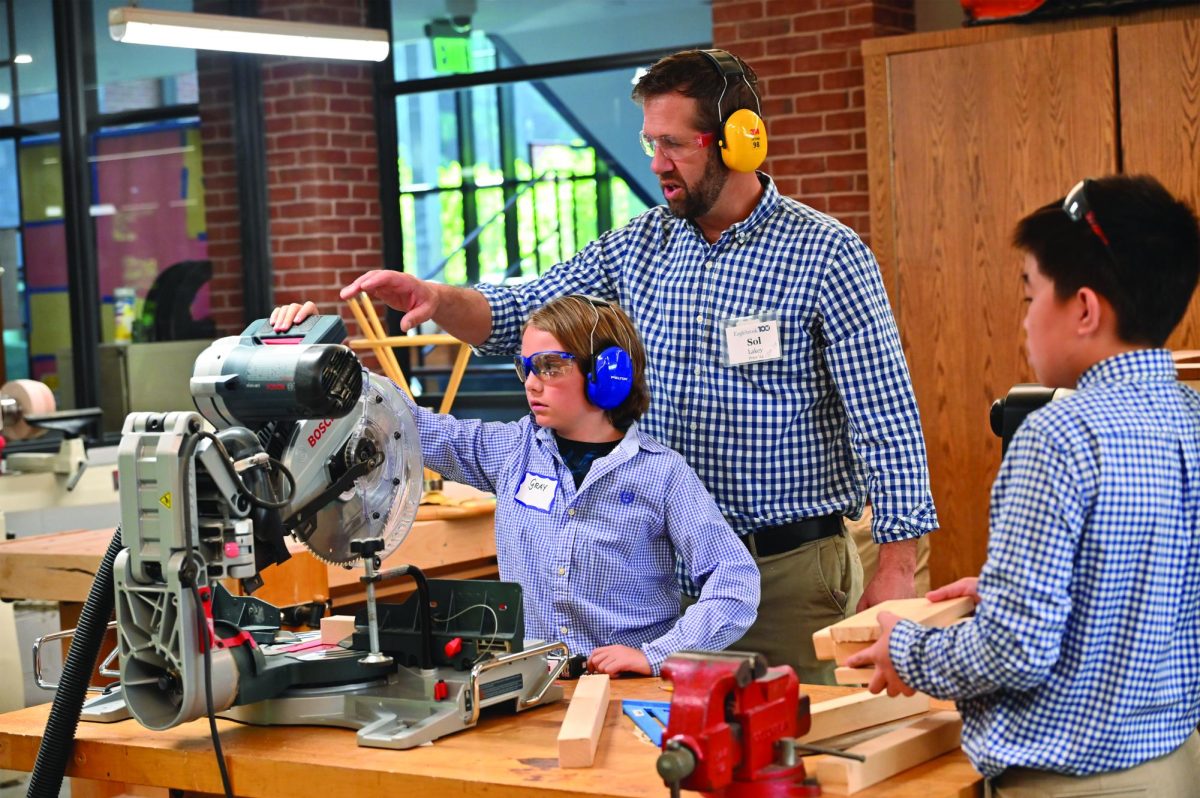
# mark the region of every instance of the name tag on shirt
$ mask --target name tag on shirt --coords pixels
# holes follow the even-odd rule
[[[780,339],[780,325],[777,313],[769,312],[753,316],[723,320],[724,346],[722,365],[727,366],[743,365],[780,359],[782,355]]]
[[[559,480],[530,472],[527,472],[516,493],[515,499],[519,504],[539,511],[548,513],[553,503]]]

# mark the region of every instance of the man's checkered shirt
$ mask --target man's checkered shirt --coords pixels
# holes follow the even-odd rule
[[[713,495],[732,528],[740,534],[803,519],[836,513],[858,518],[868,495],[873,503],[875,540],[882,543],[917,537],[937,526],[920,423],[906,363],[876,261],[861,240],[843,224],[780,194],[767,176],[760,175],[765,192],[753,212],[709,245],[696,226],[657,206],[605,235],[534,282],[513,287],[477,286],[492,306],[492,335],[479,350],[494,355],[518,351],[521,325],[532,311],[559,295],[585,293],[617,301],[636,323],[647,350],[651,406],[642,426],[652,437],[684,455]],[[723,321],[766,312],[778,313],[783,358],[733,367],[722,366]]]
[[[978,584],[981,601],[974,619],[944,630],[929,630],[904,620],[894,628],[889,649],[899,675],[910,686],[938,697],[956,699],[964,720],[963,748],[977,769],[991,778],[1013,765],[1080,776],[1128,768],[1173,751],[1197,728],[1200,712],[1200,394],[1178,384],[1169,352],[1143,349],[1104,360],[1081,375],[1078,392],[1030,414],[1017,431],[993,487],[988,556]]]

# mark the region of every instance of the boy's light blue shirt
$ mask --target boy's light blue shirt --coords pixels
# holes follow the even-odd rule
[[[1175,750],[1200,722],[1200,394],[1178,383],[1169,351],[1139,350],[1103,360],[1081,375],[1076,393],[1030,414],[1016,433],[993,488],[988,558],[977,583],[981,601],[974,619],[947,629],[928,629],[903,620],[893,630],[889,650],[899,676],[912,687],[940,698],[956,699],[964,720],[963,747],[976,768],[991,778],[1011,765],[1082,776],[1128,768]]]
[[[586,654],[603,645],[620,644],[643,650],[655,674],[668,654],[681,649],[720,650],[739,639],[756,618],[760,587],[759,572],[749,553],[724,520],[711,497],[682,457],[642,433],[635,422],[612,453],[595,461],[579,489],[562,460],[552,431],[535,425],[530,415],[514,423],[489,423],[433,413],[412,404],[416,417],[425,465],[448,478],[497,494],[496,543],[501,578],[523,585],[527,637],[566,642],[572,652]],[[680,591],[674,572],[676,550],[702,588],[699,601],[680,618]],[[518,489],[530,473],[557,483],[544,510],[517,500]]]

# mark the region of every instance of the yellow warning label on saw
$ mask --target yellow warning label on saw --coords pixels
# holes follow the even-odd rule
[[[172,499],[171,492],[167,492],[160,497],[159,501],[166,509],[170,510],[172,507]]]

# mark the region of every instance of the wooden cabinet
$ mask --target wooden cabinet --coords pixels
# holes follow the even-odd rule
[[[870,40],[864,43],[873,248],[878,255],[911,370],[929,454],[932,485],[942,530],[932,538],[931,576],[934,586],[979,571],[986,554],[989,491],[1000,461],[1000,447],[988,424],[989,405],[1016,383],[1034,381],[1023,352],[1021,257],[1010,245],[1013,226],[1021,216],[1062,195],[1080,178],[1122,171],[1153,173],[1171,190],[1200,207],[1200,7],[1152,11],[1126,17],[1093,17],[1035,26],[999,26]],[[1196,301],[1169,346],[1200,349],[1200,301]]]

